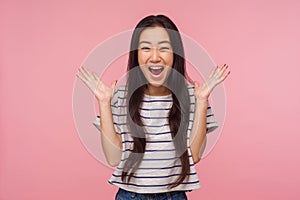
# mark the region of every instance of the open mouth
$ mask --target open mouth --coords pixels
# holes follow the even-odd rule
[[[164,69],[164,67],[162,66],[151,66],[147,68],[149,69],[149,71],[154,75],[156,76],[160,74],[161,74],[161,73]]]

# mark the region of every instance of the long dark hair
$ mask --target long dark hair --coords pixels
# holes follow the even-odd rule
[[[190,164],[187,149],[187,133],[189,118],[189,110],[190,102],[188,90],[185,80],[185,78],[189,78],[186,74],[185,66],[184,51],[180,34],[175,24],[167,17],[163,15],[151,15],[142,19],[135,28],[132,35],[127,69],[128,73],[127,86],[127,94],[126,101],[128,106],[127,117],[127,121],[133,140],[133,148],[125,162],[122,174],[122,181],[128,183],[141,163],[145,151],[146,141],[145,132],[141,118],[139,109],[142,102],[144,93],[148,86],[149,85],[140,83],[147,83],[146,79],[139,67],[138,58],[138,45],[140,36],[143,30],[149,27],[155,27],[157,26],[165,28],[169,35],[173,51],[173,64],[172,69],[164,85],[169,88],[172,93],[173,104],[169,112],[168,119],[171,133],[176,150],[176,157],[180,158],[182,167],[181,169],[181,173],[175,182],[171,183],[170,188],[175,187],[182,183],[185,178],[190,172]]]

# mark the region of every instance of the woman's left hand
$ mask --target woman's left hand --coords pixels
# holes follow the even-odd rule
[[[210,74],[208,79],[201,85],[199,85],[199,83],[195,81],[194,86],[195,86],[194,93],[197,100],[208,100],[208,98],[211,93],[215,87],[226,79],[226,78],[230,73],[230,71],[226,71],[228,67],[229,66],[225,64],[220,67],[218,66],[212,70],[211,74]]]

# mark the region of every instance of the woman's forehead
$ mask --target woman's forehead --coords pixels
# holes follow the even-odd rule
[[[142,32],[139,39],[140,44],[142,42],[154,44],[165,43],[169,42],[170,44],[170,40],[168,32],[163,28],[161,27],[149,27],[142,31]]]

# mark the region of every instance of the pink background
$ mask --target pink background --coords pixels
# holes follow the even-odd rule
[[[94,1],[90,0],[72,1],[68,0],[52,1],[31,0],[27,1],[2,0],[0,4],[0,45],[0,99],[0,200],[74,199],[113,199],[117,188],[106,183],[113,170],[101,164],[89,154],[82,144],[75,129],[72,112],[72,93],[76,70],[88,54],[96,45],[114,34],[133,28],[140,19],[146,15],[164,13],[174,20],[180,30],[202,44],[217,64],[229,63],[232,72],[225,84],[227,99],[226,118],[221,137],[212,152],[197,165],[198,175],[202,185],[201,189],[188,194],[190,199],[241,199],[245,200],[288,199],[299,199],[300,169],[299,123],[300,105],[299,79],[300,67],[299,53],[300,49],[300,2],[295,0],[262,1],[258,0],[244,1],[239,0],[223,1],[132,1]]]

